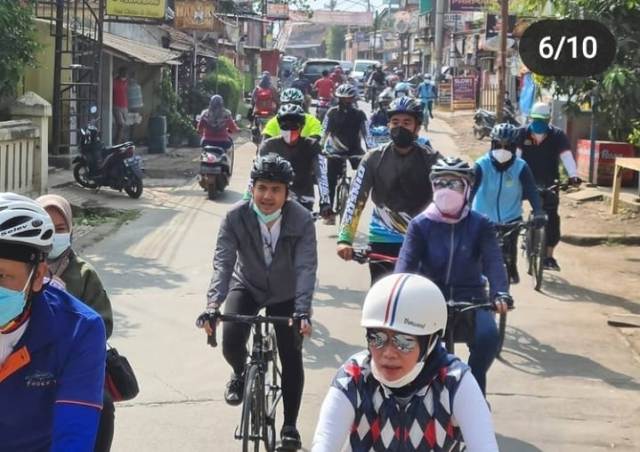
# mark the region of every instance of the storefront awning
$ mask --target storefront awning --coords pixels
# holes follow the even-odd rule
[[[138,62],[150,65],[180,65],[179,59],[181,55],[179,52],[173,51],[162,47],[139,43],[133,40],[109,33],[105,32],[103,35],[103,46],[108,52],[123,56]]]

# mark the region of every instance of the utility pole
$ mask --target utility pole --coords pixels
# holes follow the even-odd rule
[[[505,86],[507,71],[506,63],[507,49],[507,37],[509,21],[509,13],[508,0],[500,0],[501,4],[501,22],[502,24],[500,28],[500,50],[499,54],[500,64],[498,75],[498,98],[496,104],[496,119],[498,123],[502,122],[505,96]]]
[[[436,83],[441,73],[443,52],[444,32],[444,18],[445,2],[448,0],[436,0],[435,34],[435,79]]]

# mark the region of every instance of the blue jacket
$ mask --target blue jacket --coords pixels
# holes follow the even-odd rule
[[[495,228],[488,218],[471,210],[467,217],[456,224],[450,224],[432,221],[423,212],[411,220],[395,268],[395,272],[402,272],[422,274],[437,284],[446,298],[458,301],[473,301],[486,299],[485,275],[489,282],[491,298],[498,292],[508,292],[508,284],[501,251],[498,244]]]
[[[424,100],[432,100],[437,98],[437,88],[435,84],[431,81],[424,81],[418,85],[417,91],[418,97]]]
[[[11,354],[0,369],[0,450],[7,452],[84,452],[93,450],[103,397],[106,345],[105,326],[99,315],[70,294],[49,285],[33,298],[31,314],[27,328]]]
[[[522,217],[522,206],[523,198],[528,199],[534,212],[541,213],[541,203],[533,175],[525,161],[518,157],[505,171],[499,171],[491,161],[489,153],[477,160],[475,168],[476,172],[476,180],[474,189],[472,209],[483,214],[497,224],[502,224],[517,220]]]

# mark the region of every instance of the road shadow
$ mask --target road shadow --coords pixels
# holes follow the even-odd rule
[[[321,323],[314,319],[312,336],[304,341],[303,347],[305,368],[316,369],[324,369],[328,368],[337,370],[351,356],[365,349],[366,345],[364,341],[364,330],[363,333],[363,342],[361,346],[354,346],[331,336],[329,330]]]
[[[313,307],[336,307],[354,310],[360,310],[367,292],[360,290],[355,290],[342,287],[338,287],[334,285],[319,285],[315,292],[313,303]]]
[[[545,280],[543,284],[543,293],[556,300],[567,302],[586,302],[595,303],[607,306],[619,307],[625,309],[630,313],[635,314],[640,314],[640,302],[635,302],[625,298],[574,285],[567,280],[555,274],[549,272],[545,272]]]
[[[498,443],[499,449],[502,452],[542,452],[542,450],[535,446],[529,443],[519,440],[515,438],[507,437],[500,434],[496,434],[496,438]]]
[[[140,328],[140,323],[130,321],[128,317],[120,312],[116,309],[113,309],[113,324],[114,326],[111,338],[109,339],[119,338],[117,339],[131,337],[133,336],[132,331]]]
[[[614,371],[587,357],[561,352],[550,345],[543,344],[524,330],[509,325],[506,330],[505,343],[499,359],[507,366],[521,372],[542,377],[574,377],[596,379],[616,388],[636,391],[640,390],[640,383],[630,376]]]

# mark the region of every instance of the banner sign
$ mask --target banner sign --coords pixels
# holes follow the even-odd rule
[[[474,109],[476,105],[475,77],[461,76],[457,76],[452,79],[452,110],[469,109]]]
[[[176,0],[175,5],[175,27],[181,30],[197,30],[214,31],[214,14],[215,10],[213,2],[201,0]]]
[[[488,0],[451,0],[450,9],[451,12],[472,11],[483,11],[489,2]]]
[[[107,15],[113,16],[130,17],[136,17],[152,19],[162,19],[165,17],[166,9],[166,0],[106,0],[106,9]]]

